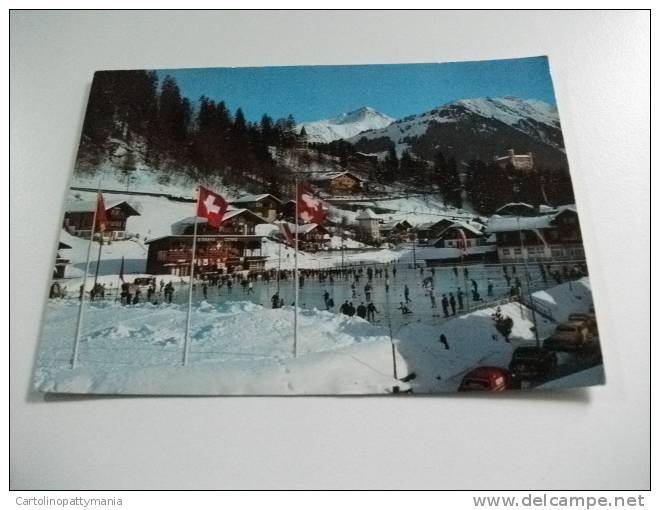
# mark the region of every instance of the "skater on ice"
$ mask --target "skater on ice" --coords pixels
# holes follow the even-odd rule
[[[376,308],[374,304],[371,301],[367,306],[367,318],[370,322],[374,322],[375,320],[375,314],[380,312],[376,309]]]
[[[442,294],[441,306],[443,311],[444,317],[449,317],[448,309],[449,305],[449,302],[447,298],[446,294]]]

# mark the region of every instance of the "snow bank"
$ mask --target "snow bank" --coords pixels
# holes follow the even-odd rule
[[[39,391],[81,393],[165,394],[357,394],[390,392],[395,384],[404,389],[408,386],[393,379],[391,342],[384,332],[366,321],[314,309],[301,311],[299,317],[298,358],[293,358],[293,308],[270,310],[246,301],[215,305],[204,302],[193,307],[189,364],[181,367],[186,306],[143,304],[125,307],[115,304],[92,304],[86,311],[80,346],[79,367],[72,371],[69,364],[73,343],[73,327],[78,308],[76,302],[50,302],[33,384]],[[398,364],[405,373],[406,362],[399,357]]]

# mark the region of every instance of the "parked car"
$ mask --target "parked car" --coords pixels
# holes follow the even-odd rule
[[[564,351],[571,352],[576,351],[583,347],[588,341],[590,337],[588,329],[586,325],[583,321],[567,321],[558,325],[554,333],[544,341],[543,348],[552,351]]]
[[[458,391],[490,391],[499,392],[504,391],[513,387],[511,375],[508,370],[502,368],[483,366],[472,370],[464,376],[460,385]]]
[[[156,277],[136,277],[133,282],[133,285],[136,285],[142,287],[146,287],[152,284],[155,286],[156,284]]]
[[[556,368],[557,362],[557,356],[555,352],[547,350],[543,348],[534,346],[521,346],[514,350],[509,367],[510,372],[514,381],[518,381],[542,378],[548,375]]]
[[[594,332],[596,329],[596,322],[595,315],[590,313],[573,313],[569,315],[567,320],[573,322],[579,322],[581,321],[585,323],[587,327],[590,332]]]

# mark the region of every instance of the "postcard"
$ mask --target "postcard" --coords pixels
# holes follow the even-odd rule
[[[93,77],[77,157],[65,201],[34,374],[34,387],[41,392],[89,394],[167,395],[382,395],[558,389],[605,383],[600,341],[578,212],[547,57],[506,60],[419,64],[98,71]]]

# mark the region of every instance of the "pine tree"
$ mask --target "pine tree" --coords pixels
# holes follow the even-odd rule
[[[498,306],[495,313],[492,316],[496,328],[499,333],[504,337],[506,342],[510,342],[509,337],[512,331],[513,325],[513,320],[511,317],[503,315],[500,307]]]
[[[391,145],[389,149],[386,157],[384,163],[384,181],[388,183],[393,182],[396,178],[397,173],[399,169],[399,162],[394,145]]]

